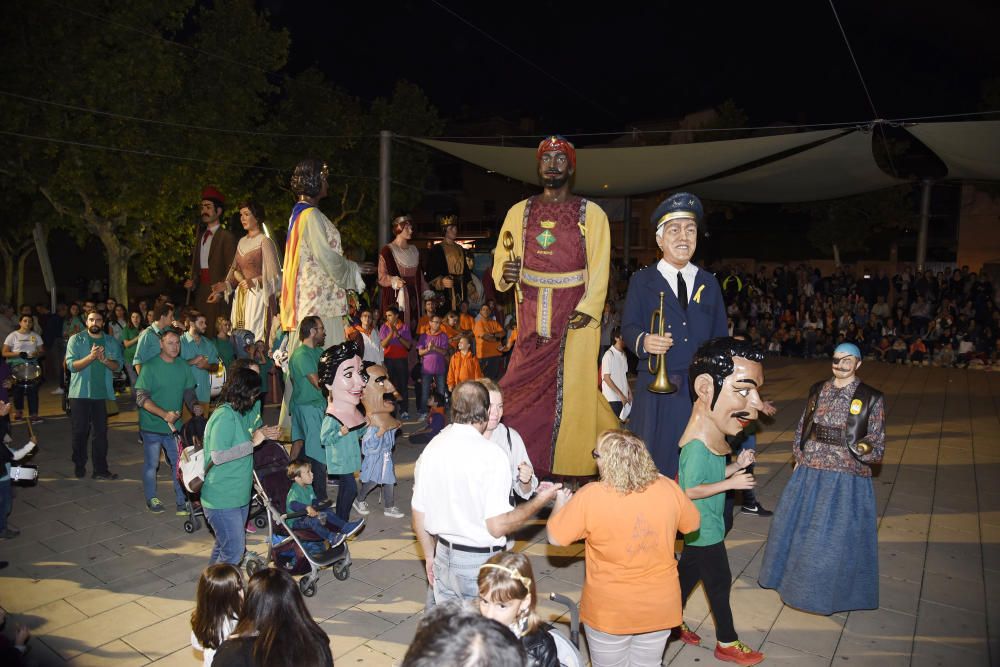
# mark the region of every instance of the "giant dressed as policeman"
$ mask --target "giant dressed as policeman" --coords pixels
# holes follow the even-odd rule
[[[626,343],[640,359],[630,428],[645,441],[660,472],[672,479],[676,479],[679,458],[678,441],[690,417],[692,405],[688,384],[688,368],[697,348],[707,340],[728,335],[725,307],[720,287],[714,275],[692,264],[690,260],[696,250],[699,225],[703,216],[703,206],[696,195],[676,192],[658,206],[651,219],[662,258],[655,264],[639,270],[630,279],[622,321],[622,334]],[[653,379],[647,360],[650,356],[665,353],[669,379],[678,389],[670,394],[655,394],[646,389]],[[663,335],[650,329],[653,312],[659,308],[661,291],[663,295]]]

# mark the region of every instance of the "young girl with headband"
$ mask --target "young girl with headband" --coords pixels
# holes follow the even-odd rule
[[[535,608],[537,597],[532,567],[527,557],[519,553],[501,551],[480,567],[478,578],[479,608],[481,614],[506,626],[519,638],[534,667],[559,667],[556,644],[548,629],[536,613]]]

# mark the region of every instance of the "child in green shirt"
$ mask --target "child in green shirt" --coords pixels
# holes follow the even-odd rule
[[[315,495],[312,487],[313,473],[309,461],[294,461],[287,467],[287,475],[293,482],[286,499],[286,512],[306,512],[307,516],[288,520],[289,526],[293,528],[310,530],[328,541],[333,549],[355,534],[365,525],[365,519],[345,522],[330,508],[318,510],[314,507]],[[331,525],[337,528],[336,532],[330,529]]]

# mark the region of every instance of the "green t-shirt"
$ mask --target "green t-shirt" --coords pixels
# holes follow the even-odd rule
[[[201,501],[204,507],[211,509],[230,509],[244,506],[250,502],[252,483],[253,459],[252,452],[249,454],[228,462],[211,466],[208,470],[201,492]],[[227,403],[223,403],[211,414],[205,429],[204,438],[205,462],[211,461],[212,452],[224,451],[252,440],[252,432],[257,426],[258,412],[252,408],[244,415],[240,415]]]
[[[696,439],[688,442],[681,449],[679,468],[679,485],[686,490],[704,484],[716,483],[725,479],[726,457],[711,452],[702,441]],[[724,516],[725,500],[725,493],[719,493],[712,496],[693,501],[701,516],[700,529],[684,535],[685,544],[693,546],[709,546],[722,542],[725,536]]]
[[[216,347],[211,340],[203,336],[197,343],[188,331],[181,338],[181,347],[180,358],[187,362],[202,354],[206,357],[210,365],[218,363],[219,359]],[[208,403],[211,399],[211,375],[209,371],[188,364],[196,381],[196,394],[199,402]]]
[[[227,370],[235,358],[235,352],[231,337],[227,337],[222,339],[214,337],[213,342],[216,348],[218,358],[222,364],[223,363]]]
[[[69,398],[84,399],[114,399],[112,371],[96,359],[81,371],[72,371],[72,363],[89,356],[93,344],[104,347],[106,358],[122,364],[122,355],[120,344],[113,337],[104,335],[93,339],[88,332],[81,332],[71,337],[67,343],[66,364],[71,369],[69,393]]]
[[[287,495],[286,502],[286,512],[290,513],[294,511],[291,504],[293,501],[301,503],[304,505],[312,505],[315,497],[315,495],[311,486],[303,486],[293,480],[291,487]],[[293,526],[300,519],[293,519],[288,523]]]
[[[136,391],[145,390],[154,404],[166,411],[180,411],[183,404],[184,391],[195,387],[195,381],[189,365],[182,359],[178,357],[171,363],[166,362],[158,355],[144,363],[136,384]],[[144,409],[139,408],[139,430],[169,435],[170,429],[164,420]],[[178,428],[179,422],[173,426]]]
[[[130,325],[128,325],[122,329],[122,344],[124,347],[124,341],[131,340],[139,335],[140,331]],[[137,340],[135,345],[124,348],[124,358],[126,363],[133,364],[137,348],[138,342]]]
[[[305,345],[300,345],[292,354],[289,364],[293,389],[291,400],[292,405],[314,405],[322,407],[326,406],[326,401],[320,391],[312,385],[307,376],[318,372],[318,364],[323,351],[318,347],[313,348]]]
[[[136,350],[133,357],[133,363],[141,366],[153,358],[159,355],[161,351],[160,342],[160,334],[161,330],[154,324],[143,330],[135,346]]]

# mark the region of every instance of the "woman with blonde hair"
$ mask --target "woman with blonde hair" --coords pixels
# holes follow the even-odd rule
[[[586,575],[581,598],[581,613],[593,665],[659,665],[672,628],[681,624],[681,597],[674,547],[677,532],[687,533],[700,528],[700,515],[692,502],[674,481],[660,475],[642,439],[622,429],[602,432],[592,453],[597,465],[600,480],[583,486],[575,495],[567,489],[559,490],[547,527],[549,543],[562,547],[580,539],[585,540]]]

